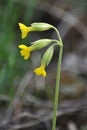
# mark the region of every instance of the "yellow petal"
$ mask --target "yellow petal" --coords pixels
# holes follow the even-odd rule
[[[29,32],[22,32],[22,38],[23,40],[26,36],[27,38],[28,33]]]
[[[46,71],[44,69],[43,73],[43,77],[46,77]]]
[[[29,53],[25,55],[24,58],[26,60],[29,58],[30,54],[31,53]]]
[[[19,48],[22,49],[26,49],[27,46],[23,45],[19,45]]]
[[[21,23],[18,23],[20,28],[21,29],[26,27],[27,26]]]
[[[41,73],[41,72],[40,68],[38,68],[33,71],[38,75],[42,74]]]
[[[30,31],[29,27],[28,27],[25,25],[21,23],[19,23],[19,27],[22,33],[22,37],[23,39],[27,36],[29,31]]]
[[[19,45],[19,48],[23,50],[20,51],[21,56],[24,56],[24,58],[26,61],[29,57],[32,50],[32,49],[31,45],[30,47],[28,47],[24,45]]]
[[[34,72],[38,75],[43,75],[41,76],[46,77],[46,73],[45,68],[42,64],[41,66],[35,69]]]
[[[22,56],[26,55],[26,54],[25,50],[21,50],[20,52]]]

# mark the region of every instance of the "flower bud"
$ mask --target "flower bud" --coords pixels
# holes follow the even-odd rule
[[[53,45],[47,49],[42,58],[41,63],[45,66],[47,66],[50,62],[53,56],[54,49]]]
[[[39,22],[40,23],[35,23],[31,24],[32,30],[35,31],[43,31],[48,30],[52,28],[52,25],[51,25],[47,23],[43,23]]]

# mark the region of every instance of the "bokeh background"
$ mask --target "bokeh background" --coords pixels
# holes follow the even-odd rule
[[[40,64],[41,57],[44,52],[46,48],[38,52],[38,51],[34,52],[31,57],[28,61],[24,61],[23,57],[20,56],[18,45],[23,44],[30,45],[31,42],[42,38],[57,38],[55,31],[51,30],[44,32],[31,32],[26,39],[22,40],[21,37],[21,33],[18,26],[18,22],[22,22],[28,26],[34,22],[46,22],[53,25],[58,28],[64,43],[63,55],[61,75],[60,91],[59,96],[59,103],[57,115],[57,123],[56,130],[87,130],[87,69],[87,0],[43,0],[45,1],[39,0],[0,0],[0,130],[29,130],[27,129],[33,130],[35,129],[40,130],[47,129],[51,130],[52,121],[53,113],[53,105],[55,88],[56,72],[58,56],[59,52],[59,48],[55,48],[55,52],[53,58],[51,62],[47,68],[47,75],[46,79],[39,77],[35,76],[32,71]]]

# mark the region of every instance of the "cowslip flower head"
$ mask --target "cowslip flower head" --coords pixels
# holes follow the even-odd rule
[[[35,74],[36,72],[36,75],[39,75],[37,76],[42,75],[44,77],[46,77],[46,74],[45,67],[42,63],[41,66],[35,69],[34,72]]]
[[[32,52],[32,47],[30,47],[32,46],[28,47],[24,45],[19,45],[19,48],[23,50],[20,51],[21,56],[24,56],[24,59],[27,60],[30,56],[31,50]]]
[[[26,36],[27,38],[28,33],[33,30],[30,28],[32,27],[27,27],[27,26],[21,23],[19,23],[19,27],[21,31],[22,35],[23,36],[21,36],[23,40]]]

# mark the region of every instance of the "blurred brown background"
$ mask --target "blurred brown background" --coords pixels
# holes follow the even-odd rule
[[[43,0],[45,1],[39,0],[1,0],[0,3],[0,130],[24,130],[33,129],[41,130],[45,129],[49,130],[51,129],[53,113],[53,105],[55,88],[56,72],[58,56],[59,52],[59,48],[55,48],[55,52],[52,61],[46,69],[47,71],[47,75],[46,79],[39,77],[35,76],[32,71],[35,68],[39,65],[41,57],[44,52],[46,48],[38,52],[38,51],[33,53],[28,61],[24,61],[19,52],[18,45],[23,44],[30,45],[31,42],[42,38],[57,38],[56,34],[53,30],[49,30],[45,32],[31,32],[26,39],[22,40],[20,31],[18,26],[18,22],[21,22],[28,26],[34,22],[46,22],[55,26],[59,31],[63,41],[64,46],[63,53],[61,76],[60,90],[59,97],[59,103],[57,117],[57,123],[56,130],[87,130],[87,85],[87,0]]]

